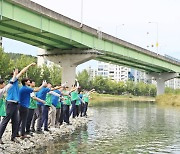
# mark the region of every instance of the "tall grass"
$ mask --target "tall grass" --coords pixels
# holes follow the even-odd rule
[[[104,102],[109,103],[113,103],[113,102],[122,100],[123,101],[155,101],[155,98],[153,97],[138,96],[128,95],[117,95],[103,94],[93,93],[95,94],[91,94],[90,105],[93,105]]]
[[[176,106],[180,106],[180,94],[174,94],[168,93],[170,94],[164,94],[156,97],[156,102],[161,105],[167,105]]]

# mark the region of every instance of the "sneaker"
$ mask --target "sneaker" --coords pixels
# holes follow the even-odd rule
[[[59,128],[60,126],[60,124],[58,124],[54,126],[56,127],[54,128]]]
[[[45,131],[51,131],[47,128],[45,129],[43,130]]]
[[[32,132],[35,132],[35,129],[33,128],[32,127],[30,131]]]
[[[25,134],[29,135],[30,133],[30,131],[26,131]]]
[[[16,143],[21,143],[15,138],[11,138],[11,142],[12,141]]]
[[[31,132],[27,132],[24,134],[28,135],[33,136],[33,133]]]
[[[3,139],[0,139],[0,144],[4,144],[5,143],[1,140]]]
[[[30,138],[30,136],[24,135],[23,134],[20,138],[21,140],[22,138],[22,140],[26,138]]]
[[[72,123],[67,123],[67,125],[72,125]]]
[[[39,134],[43,134],[43,131],[41,130],[37,130],[36,133]]]

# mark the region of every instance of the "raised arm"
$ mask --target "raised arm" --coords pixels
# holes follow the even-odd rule
[[[35,89],[32,91],[37,92],[45,86],[47,85],[47,82],[45,81],[43,81],[41,86],[37,88],[33,88]]]
[[[67,85],[67,80],[65,83],[61,85],[63,87]]]
[[[16,68],[13,73],[13,76],[9,83],[4,87],[5,88],[0,89],[0,95],[2,95],[10,89],[8,88],[11,88],[13,84],[16,80],[16,77],[18,73],[18,71]]]
[[[35,64],[37,63],[32,63],[22,69],[19,74],[17,74],[16,78],[20,78],[18,77],[22,76],[22,74],[24,74],[29,68],[29,67],[37,65]]]
[[[33,98],[32,96],[33,99],[44,104],[45,104],[45,101],[39,98],[34,96]]]
[[[62,92],[60,93],[64,96],[70,96],[70,92],[66,91],[68,92]]]
[[[61,97],[61,95],[53,91],[51,91],[48,93],[58,97]]]
[[[91,93],[95,92],[95,89],[93,89],[89,91],[88,94],[92,94]]]
[[[78,90],[79,86],[79,83],[77,79],[75,79],[77,83],[77,86],[76,86]]]
[[[80,100],[81,101],[83,101],[81,102],[85,104],[85,103],[83,99],[82,99],[78,96]]]
[[[51,91],[56,90],[60,88],[60,86],[56,86],[56,87],[50,89]]]

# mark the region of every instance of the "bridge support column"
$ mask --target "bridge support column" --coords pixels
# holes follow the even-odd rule
[[[157,95],[159,95],[164,94],[165,88],[165,80],[163,79],[156,79],[157,85]]]
[[[146,73],[146,78],[148,79],[152,79],[156,80],[157,84],[157,95],[160,95],[164,93],[165,89],[165,83],[166,81],[174,78],[179,76],[179,73],[167,73],[169,72],[163,73],[153,73],[155,72],[147,74]]]
[[[62,79],[61,83],[68,82],[67,84],[70,88],[75,82],[76,72],[76,68],[78,65],[90,60],[94,58],[98,55],[100,54],[100,53],[94,50],[83,50],[85,51],[80,50],[60,51],[62,50],[56,51],[47,51],[40,49],[38,52],[38,59],[39,65],[42,65],[43,61],[48,60],[60,65],[61,65],[62,69]]]

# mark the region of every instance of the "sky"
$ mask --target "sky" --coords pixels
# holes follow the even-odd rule
[[[50,9],[80,22],[82,18],[82,23],[99,30],[144,48],[158,53],[163,55],[167,54],[180,60],[180,16],[179,10],[180,4],[180,0],[31,0]],[[38,48],[22,43],[5,38],[3,40],[3,46],[6,52],[11,52],[22,53],[26,54],[37,55]],[[79,70],[90,65],[96,66],[96,62],[92,61],[80,65],[77,69]],[[156,45],[157,41],[159,45],[157,49]],[[83,10],[83,13],[80,11]]]

